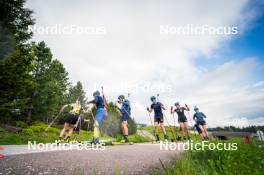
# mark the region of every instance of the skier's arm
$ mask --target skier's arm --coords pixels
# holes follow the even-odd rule
[[[166,110],[166,109],[162,103],[160,103],[162,109],[165,110]]]
[[[190,109],[186,103],[185,106],[185,110],[190,111]]]
[[[200,113],[202,114],[204,118],[208,118],[207,117],[204,113]]]
[[[173,114],[174,113],[173,106],[171,106],[171,114]]]
[[[195,121],[196,117],[195,113],[193,116],[193,120]]]
[[[148,107],[147,106],[147,110],[150,114],[153,110],[153,109]]]
[[[88,104],[95,104],[97,101],[97,97],[95,97],[95,98],[87,103]]]
[[[65,108],[69,106],[70,105],[72,104],[68,104],[63,106],[62,107],[60,110],[60,112],[63,112]]]
[[[114,104],[115,107],[119,110],[120,110],[120,101],[116,101]]]
[[[121,113],[124,114],[128,114],[129,116],[129,106],[125,104],[123,104],[120,110]]]
[[[88,104],[95,104],[96,103],[95,99],[92,100],[87,103]]]

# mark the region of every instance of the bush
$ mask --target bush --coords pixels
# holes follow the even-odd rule
[[[16,121],[16,126],[22,128],[27,128],[28,126],[26,122],[20,121]]]
[[[5,129],[0,127],[0,132],[5,132]]]
[[[34,123],[31,127],[30,125],[30,129],[34,130],[32,131],[35,132],[41,132],[45,131],[45,130],[47,126],[46,124],[40,123]]]
[[[118,136],[116,135],[120,134],[120,120],[118,116],[110,113],[108,113],[108,115],[106,119],[105,119],[100,127],[100,129],[102,133],[103,134],[113,137]]]
[[[56,134],[60,131],[56,128],[51,128],[53,127],[49,128],[47,132],[52,133],[56,133]]]
[[[23,134],[31,136],[32,135],[34,135],[34,131],[32,129],[28,128],[27,129],[23,129]]]
[[[129,135],[136,134],[137,130],[136,122],[132,119],[128,120],[128,123]]]

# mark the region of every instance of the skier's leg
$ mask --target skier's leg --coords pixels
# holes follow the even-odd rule
[[[98,140],[100,136],[99,123],[97,120],[95,120],[94,125],[94,132],[93,136],[94,140]]]
[[[158,126],[158,122],[156,121],[156,117],[154,120],[154,128],[156,136],[156,141],[160,141],[160,140],[157,128]]]
[[[189,140],[190,138],[190,134],[188,128],[188,122],[184,122],[184,124],[185,132],[188,137]]]
[[[66,140],[70,138],[73,132],[74,127],[70,125],[69,130],[68,128],[68,132],[64,138],[64,140]]]
[[[62,139],[64,135],[65,131],[67,131],[69,127],[69,123],[67,123],[65,122],[64,126],[60,133],[59,138]]]
[[[164,139],[167,140],[168,140],[168,136],[166,130],[164,126],[164,123],[162,122],[160,122],[160,126],[164,135]]]
[[[126,142],[128,142],[128,124],[127,120],[123,120],[122,123],[123,132],[123,136]]]
[[[209,139],[209,137],[207,129],[207,125],[205,125],[207,124],[203,125],[203,127],[205,135],[206,138]]]
[[[185,137],[184,127],[184,123],[180,122],[179,125],[180,123],[180,128],[182,135],[182,137]]]
[[[104,119],[106,114],[104,109],[102,108],[98,108],[96,112],[94,124],[94,130],[93,141],[96,145],[97,144],[99,143],[100,131],[100,124]]]

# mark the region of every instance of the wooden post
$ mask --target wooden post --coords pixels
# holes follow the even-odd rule
[[[243,144],[249,144],[250,140],[249,142],[249,136],[244,136],[243,139]]]

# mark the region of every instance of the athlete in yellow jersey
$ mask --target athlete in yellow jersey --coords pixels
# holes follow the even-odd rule
[[[79,101],[76,101],[76,103],[70,104],[70,105],[72,109],[70,111],[71,114],[78,114],[79,115],[81,110],[81,106]],[[68,106],[67,104],[66,106]]]
[[[61,130],[59,138],[61,142],[63,140],[68,140],[72,134],[73,130],[77,127],[80,121],[80,117],[79,116],[81,112],[81,107],[79,97],[76,102],[76,103],[65,105],[62,107],[60,111],[63,112],[66,107],[71,106],[71,109],[65,120],[64,126],[65,127]],[[65,131],[67,131],[66,135],[64,135]]]

